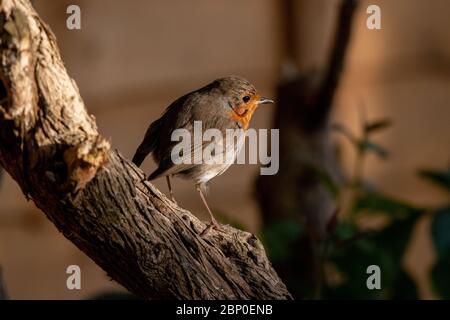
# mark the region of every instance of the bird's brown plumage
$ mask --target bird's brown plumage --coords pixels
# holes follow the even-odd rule
[[[193,134],[194,121],[202,121],[202,131],[213,128],[220,130],[225,138],[227,129],[240,129],[247,130],[252,116],[259,103],[272,102],[267,99],[263,102],[252,84],[243,78],[235,76],[231,76],[218,79],[207,85],[197,90],[184,95],[169,105],[161,117],[153,122],[149,127],[133,158],[135,164],[140,166],[148,154],[152,153],[154,159],[158,164],[158,168],[148,176],[149,180],[164,176],[170,176],[175,175],[194,180],[199,189],[203,189],[208,181],[214,177],[221,174],[229,167],[230,163],[216,164],[196,163],[188,164],[174,164],[171,157],[172,149],[179,141],[171,141],[172,132],[177,129],[186,129]],[[237,145],[233,153],[233,161],[239,152],[246,135],[238,137],[241,141]],[[192,145],[191,154],[197,147],[202,149],[211,141],[200,145]],[[206,207],[210,210],[205,202]]]

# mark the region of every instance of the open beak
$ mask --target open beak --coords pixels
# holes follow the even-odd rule
[[[263,97],[262,96],[258,102],[258,104],[270,104],[274,103],[274,101],[270,99]]]

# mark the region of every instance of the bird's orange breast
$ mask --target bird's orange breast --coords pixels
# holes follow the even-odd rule
[[[258,106],[258,102],[260,97],[256,94],[249,102],[245,104],[241,104],[240,106],[236,108],[231,111],[231,117],[234,121],[239,122],[244,130],[247,130],[251,119],[254,113]]]

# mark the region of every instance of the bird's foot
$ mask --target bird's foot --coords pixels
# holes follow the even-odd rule
[[[211,220],[211,221],[207,226],[202,232],[200,235],[200,236],[204,236],[206,234],[212,229],[220,231],[224,231],[223,230],[220,224],[214,219],[215,220]]]
[[[178,207],[178,204],[173,195],[172,194],[170,198],[171,200],[171,201],[177,205]]]

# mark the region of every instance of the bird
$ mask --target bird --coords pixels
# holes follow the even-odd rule
[[[132,159],[133,163],[139,167],[147,156],[151,153],[158,166],[146,179],[150,181],[165,176],[172,201],[176,202],[173,194],[170,177],[174,176],[193,180],[196,188],[204,205],[210,216],[210,221],[202,235],[212,228],[221,229],[207,203],[205,195],[209,181],[215,177],[224,173],[236,158],[245,141],[245,134],[249,127],[250,121],[255,111],[260,105],[273,103],[273,100],[260,96],[255,87],[247,80],[238,76],[227,76],[215,80],[201,88],[186,94],[177,99],[168,106],[159,118],[150,124]],[[201,130],[218,129],[222,136],[226,136],[227,129],[231,129],[237,132],[233,141],[225,141],[231,139],[220,139],[208,141],[189,141],[193,144],[186,153],[180,152],[179,158],[184,159],[188,158],[194,161],[174,161],[173,150],[180,141],[172,141],[172,133],[178,129],[184,129],[194,134],[195,122],[201,123]],[[215,162],[199,161],[198,156],[211,143],[218,148],[211,152],[210,159],[227,159],[227,161],[219,161]],[[217,154],[213,152],[219,150]]]

